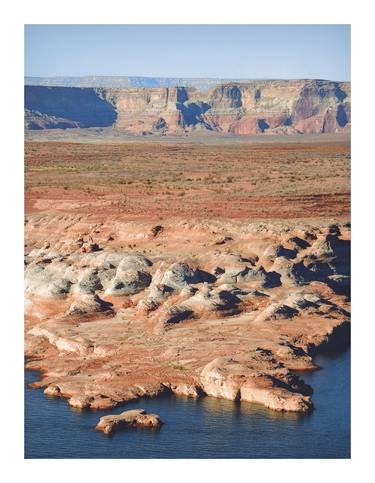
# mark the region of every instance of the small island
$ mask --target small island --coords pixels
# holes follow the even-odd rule
[[[148,413],[143,409],[136,409],[125,411],[118,415],[108,415],[102,417],[96,427],[96,429],[106,434],[110,434],[116,430],[120,429],[139,428],[146,428],[157,429],[163,424],[158,415]]]

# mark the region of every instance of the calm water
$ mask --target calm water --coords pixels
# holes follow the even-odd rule
[[[350,351],[342,354],[328,357],[318,356],[315,361],[325,369],[303,375],[305,381],[313,386],[315,391],[313,397],[316,409],[311,415],[303,415],[276,413],[249,403],[238,404],[223,400],[207,397],[197,400],[168,396],[155,399],[142,399],[107,411],[72,411],[62,399],[45,397],[41,390],[25,389],[25,458],[350,458]],[[120,412],[132,408],[142,408],[158,414],[165,423],[159,431],[136,429],[121,431],[109,437],[93,430],[101,415]],[[26,371],[25,376],[26,384],[36,379],[39,374]]]

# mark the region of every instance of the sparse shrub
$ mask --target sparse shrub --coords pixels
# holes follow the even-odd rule
[[[172,367],[177,370],[183,371],[187,371],[189,369],[184,366],[180,364],[173,364]]]

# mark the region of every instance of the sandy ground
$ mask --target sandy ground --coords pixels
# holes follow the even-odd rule
[[[25,148],[26,213],[49,211],[84,213],[118,217],[125,219],[163,220],[177,217],[183,219],[265,220],[310,218],[348,218],[350,211],[350,145],[346,142],[270,144],[235,143],[205,144],[126,143],[94,144],[47,142],[27,142]]]

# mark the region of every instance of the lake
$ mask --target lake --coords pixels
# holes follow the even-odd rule
[[[171,396],[163,396],[156,399],[142,399],[124,404],[113,409],[102,411],[73,411],[63,399],[45,397],[42,390],[30,389],[26,386],[40,376],[37,372],[25,371],[25,458],[350,458],[350,350],[344,353],[328,356],[317,356],[314,361],[323,369],[303,374],[302,378],[314,388],[313,398],[315,409],[311,414],[278,413],[250,403],[239,403],[207,397],[196,400]],[[160,430],[135,429],[120,431],[110,437],[94,430],[99,418],[106,414],[118,414],[125,409],[141,408],[159,415],[164,423]]]

